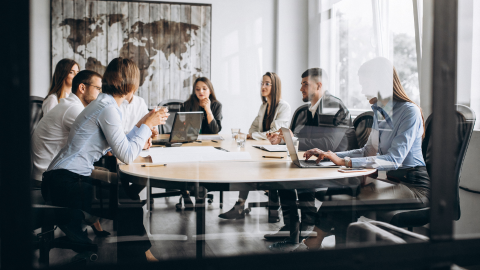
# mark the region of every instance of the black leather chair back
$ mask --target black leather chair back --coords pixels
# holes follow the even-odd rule
[[[459,220],[461,214],[459,196],[459,187],[460,177],[464,159],[466,155],[468,147],[474,127],[476,118],[474,111],[468,107],[463,105],[456,105],[457,112],[456,115],[457,126],[455,143],[457,145],[455,154],[451,155],[452,160],[455,164],[455,179],[451,179],[456,182],[456,195],[454,220]],[[431,139],[433,135],[431,126],[432,120],[432,115],[430,115],[427,120],[425,125],[426,127],[425,137],[422,143],[422,151],[423,155],[429,175],[431,175],[432,153],[432,144]]]
[[[353,122],[353,126],[355,131],[358,148],[360,148],[364,147],[368,140],[373,124],[373,112],[371,111],[367,111],[357,116]]]
[[[170,100],[165,100],[159,103],[158,106],[163,106],[168,108],[170,115],[167,120],[165,125],[160,125],[159,128],[159,133],[162,134],[170,134],[172,130],[173,126],[173,122],[175,117],[176,112],[178,112],[182,111],[184,106],[184,102],[183,100],[173,99],[168,99]]]
[[[30,127],[31,135],[32,135],[36,127],[43,116],[42,106],[43,104],[44,98],[36,96],[30,96],[30,111],[31,115],[30,122]]]

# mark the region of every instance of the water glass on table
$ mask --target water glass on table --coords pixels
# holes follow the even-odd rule
[[[236,138],[236,135],[240,133],[240,128],[231,128],[232,134],[232,138]]]
[[[297,137],[293,137],[292,139],[294,147],[295,147],[295,151],[297,154],[298,156],[299,141]],[[291,157],[289,152],[287,149],[287,160],[291,160]]]
[[[247,135],[248,134],[244,134],[240,133],[235,136],[235,139],[237,143],[237,147],[239,147],[244,148],[245,146]]]

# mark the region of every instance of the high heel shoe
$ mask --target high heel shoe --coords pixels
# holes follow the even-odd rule
[[[194,210],[195,207],[193,203],[189,194],[183,193],[182,194],[179,200],[179,204],[178,202],[176,205],[177,210],[181,210],[182,208],[182,200],[183,198],[184,210]]]
[[[104,230],[100,231],[98,231],[93,225],[91,226],[90,226],[94,232],[97,237],[108,237],[108,236],[112,234],[110,233],[109,232]]]

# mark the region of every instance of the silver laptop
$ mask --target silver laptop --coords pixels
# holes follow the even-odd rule
[[[340,166],[334,164],[333,162],[329,161],[322,161],[318,164],[316,164],[315,159],[306,161],[304,160],[299,160],[296,150],[293,144],[293,140],[290,133],[289,129],[285,128],[281,128],[281,129],[283,133],[284,139],[287,146],[287,150],[289,153],[293,163],[297,166],[301,168],[339,168]]]

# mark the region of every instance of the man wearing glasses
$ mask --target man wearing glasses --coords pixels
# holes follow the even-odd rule
[[[33,164],[32,173],[32,177],[34,185],[40,187],[42,179],[42,175],[46,170],[53,159],[65,145],[67,141],[71,127],[77,117],[89,103],[96,99],[101,91],[102,83],[102,76],[96,72],[88,70],[82,70],[74,78],[72,82],[72,94],[68,97],[60,100],[60,103],[41,119],[32,136],[32,141],[31,156]]]

